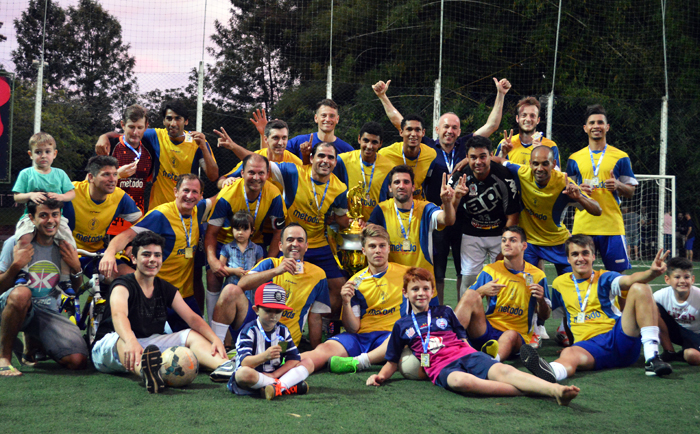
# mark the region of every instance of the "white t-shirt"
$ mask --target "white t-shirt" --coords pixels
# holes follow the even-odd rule
[[[670,286],[661,289],[653,294],[655,301],[665,309],[672,318],[681,326],[695,333],[700,333],[700,288],[692,286],[687,300],[680,304],[676,299],[672,288]]]

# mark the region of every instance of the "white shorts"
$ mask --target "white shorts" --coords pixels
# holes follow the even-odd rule
[[[68,242],[76,249],[76,243],[72,233],[69,227],[67,218],[61,216],[59,227],[54,238],[54,242],[59,245],[61,240],[64,240]],[[35,226],[28,214],[19,220],[16,226],[15,237],[15,242],[18,243],[21,236],[35,232]]]
[[[117,348],[117,343],[119,339],[119,335],[115,332],[111,332],[94,344],[92,351],[92,360],[95,367],[98,371],[105,373],[124,373],[129,371],[122,365],[119,359]],[[156,334],[146,338],[137,339],[144,349],[149,345],[156,345],[161,352],[173,346],[185,346],[189,333],[192,329],[187,329],[171,334]]]
[[[465,276],[472,275],[478,275],[483,268],[487,255],[492,263],[495,261],[496,256],[501,252],[501,236],[483,237],[476,237],[463,234],[461,246],[461,274]]]

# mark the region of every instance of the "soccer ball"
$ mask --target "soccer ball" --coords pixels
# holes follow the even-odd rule
[[[410,347],[405,347],[402,352],[398,366],[398,370],[406,379],[422,381],[428,379],[423,368],[420,366],[420,362],[413,352]]]
[[[176,387],[182,387],[192,383],[198,374],[199,364],[195,354],[189,348],[182,346],[174,346],[169,348],[162,353],[162,365],[160,369],[161,376],[167,386]]]

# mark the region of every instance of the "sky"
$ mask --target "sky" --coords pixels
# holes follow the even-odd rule
[[[203,56],[203,35],[206,34],[206,45],[211,45],[209,36],[214,32],[214,20],[225,22],[230,18],[231,0],[151,0],[142,2],[131,0],[97,0],[102,6],[121,23],[123,42],[131,45],[129,52],[136,60],[135,72],[142,92],[158,88],[162,89],[179,87],[186,84],[189,71],[193,68],[197,68]],[[14,68],[10,54],[17,46],[13,20],[19,18],[28,6],[30,0],[1,0],[0,5],[0,22],[4,23],[0,31],[8,39],[0,44],[0,63],[11,72]],[[57,4],[64,8],[77,5],[79,0],[54,0]],[[205,51],[203,60],[207,63],[212,63],[213,59]]]

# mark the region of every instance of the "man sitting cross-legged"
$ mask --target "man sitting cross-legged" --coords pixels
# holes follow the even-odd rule
[[[316,367],[320,369],[328,361],[330,370],[337,373],[352,372],[369,368],[371,364],[381,363],[385,355],[387,339],[394,324],[408,308],[402,293],[403,275],[409,267],[388,262],[390,243],[389,235],[385,229],[378,225],[368,224],[361,233],[362,252],[367,257],[369,265],[354,275],[341,289],[342,305],[342,322],[347,331],[331,338],[312,351],[303,353],[302,360],[311,359]]]
[[[140,233],[132,240],[132,253],[137,272],[114,279],[111,287],[104,317],[97,332],[97,341],[92,350],[92,360],[97,370],[107,373],[122,373],[131,371],[142,377],[149,393],[160,393],[165,386],[159,371],[162,362],[161,351],[173,346],[185,346],[191,349],[203,367],[213,370],[228,360],[223,343],[214,333],[207,323],[186,304],[176,287],[157,277],[163,262],[162,258],[165,241],[159,234],[149,231]],[[172,334],[164,334],[168,307],[172,309],[191,327]]]
[[[521,351],[521,359],[524,365],[539,376],[550,381],[560,381],[572,375],[578,370],[596,370],[630,366],[637,361],[642,345],[644,349],[646,375],[651,376],[669,375],[672,371],[671,366],[659,358],[658,351],[659,339],[658,310],[648,283],[664,273],[667,268],[665,260],[669,252],[664,255],[659,250],[649,270],[628,275],[622,275],[616,272],[604,270],[594,271],[592,265],[595,259],[595,246],[592,238],[578,233],[565,242],[565,250],[573,271],[562,275],[555,279],[552,285],[552,308],[563,310],[575,342],[572,346],[564,349],[558,359],[550,364],[541,359],[533,348],[525,345]],[[618,298],[626,299],[624,311],[620,312]]]
[[[505,360],[519,351],[524,343],[529,342],[533,332],[533,316],[536,312],[540,319],[547,319],[551,313],[546,278],[543,271],[523,259],[527,243],[525,232],[518,225],[505,228],[501,240],[501,248],[504,260],[487,265],[479,275],[475,284],[462,296],[455,312],[462,325],[466,328],[471,344],[494,357],[498,361]],[[488,297],[488,306],[485,314],[481,297]]]

